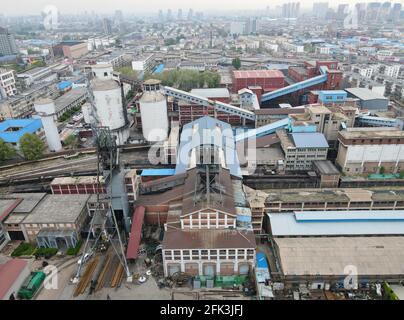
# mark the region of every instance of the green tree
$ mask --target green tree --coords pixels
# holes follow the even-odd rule
[[[170,38],[164,40],[164,45],[167,46],[175,45],[176,43],[176,39]]]
[[[125,66],[125,67],[116,68],[116,72],[117,71],[125,75],[136,78],[138,77],[138,73],[130,67],[129,66]]]
[[[379,172],[382,176],[385,172],[385,167],[381,166],[379,170]]]
[[[14,157],[16,152],[12,145],[11,145],[7,143],[2,139],[0,137],[0,162],[2,162],[6,160],[8,160]]]
[[[73,134],[69,135],[64,141],[64,145],[66,146],[74,149],[75,148],[78,146],[78,141],[77,136],[76,136]]]
[[[40,158],[42,156],[45,149],[45,145],[43,141],[36,135],[34,134],[26,133],[20,138],[19,145],[20,143],[20,148],[26,160],[36,160]]]
[[[220,76],[218,73],[209,71],[200,72],[195,70],[167,70],[160,74],[146,74],[144,79],[157,79],[161,81],[163,86],[168,86],[177,88],[185,91],[189,91],[194,88],[202,88],[206,85],[210,88],[218,87],[220,83]]]
[[[240,58],[236,57],[238,58],[234,58],[232,61],[232,64],[235,69],[239,70],[241,66],[241,63]]]

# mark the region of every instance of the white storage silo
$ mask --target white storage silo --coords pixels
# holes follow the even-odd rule
[[[92,70],[94,78],[97,79],[104,80],[108,80],[112,79],[113,67],[111,64],[105,63],[101,63],[90,66]]]
[[[143,94],[139,101],[140,107],[142,126],[143,135],[146,140],[150,142],[154,142],[163,141],[167,139],[169,127],[166,98],[160,91],[160,81],[151,79],[144,82],[143,87]]]
[[[94,120],[92,112],[92,107],[90,103],[87,103],[83,104],[81,109],[83,114],[84,120],[85,123],[88,124],[94,123]]]
[[[122,102],[121,89],[119,85],[113,80],[100,80],[96,79],[92,81],[91,88],[93,92],[94,98],[94,102],[96,110],[96,114],[98,125],[103,126],[109,127],[111,130],[115,130],[124,127],[126,124],[124,112]]]
[[[50,99],[39,99],[34,103],[34,108],[36,112],[36,116],[41,119],[45,134],[48,147],[50,151],[58,151],[62,149],[62,147],[57,127],[54,120],[55,108],[54,102]]]

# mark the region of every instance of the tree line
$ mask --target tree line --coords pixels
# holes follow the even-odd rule
[[[195,88],[206,88],[204,87],[212,88],[219,87],[221,78],[218,73],[210,71],[204,71],[202,72],[194,70],[167,70],[159,74],[146,74],[144,79],[157,79],[161,81],[163,86],[168,86],[177,88],[181,90],[188,91]]]

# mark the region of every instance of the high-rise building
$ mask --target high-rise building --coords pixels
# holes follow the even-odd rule
[[[164,20],[164,16],[162,8],[161,10],[160,8],[158,16],[159,22],[163,22]]]
[[[104,18],[103,21],[103,29],[105,34],[108,35],[112,34],[112,25],[110,19],[106,18]]]
[[[123,17],[123,12],[120,10],[116,10],[115,13],[115,18],[114,16],[115,21],[121,23],[119,22],[123,22],[124,18]]]
[[[326,17],[328,10],[328,2],[316,2],[314,3],[313,4],[313,8],[312,12],[315,17],[324,19]]]
[[[178,9],[177,18],[177,20],[182,20],[182,9]]]
[[[367,4],[366,17],[367,21],[376,21],[379,19],[379,15],[381,8],[381,3],[379,2],[371,2]]]
[[[380,22],[384,22],[388,20],[391,8],[391,2],[384,2],[381,6],[379,10],[378,19]]]
[[[193,10],[191,9],[189,9],[187,18],[188,20],[192,20],[193,18]]]
[[[282,17],[285,18],[297,18],[299,14],[300,8],[300,3],[298,2],[290,2],[292,3],[287,3],[283,4],[282,9]]]
[[[394,23],[394,21],[398,21],[400,18],[401,11],[402,7],[401,3],[394,3],[391,9],[390,14],[390,18]]]
[[[355,6],[356,16],[357,14],[357,20],[359,23],[364,21],[366,17],[367,10],[366,5],[366,3],[357,3]]]
[[[15,40],[14,35],[10,33],[7,29],[3,28],[0,27],[0,55],[13,55],[18,53],[18,51]]]
[[[167,21],[171,21],[172,19],[172,13],[171,9],[168,9],[167,12]]]
[[[348,13],[349,5],[347,4],[342,4],[338,5],[336,16],[338,20],[344,20]]]

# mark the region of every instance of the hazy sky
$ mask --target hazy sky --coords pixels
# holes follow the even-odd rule
[[[229,10],[257,10],[266,8],[268,6],[273,8],[277,5],[286,2],[292,2],[296,0],[289,1],[285,0],[1,0],[2,3],[0,13],[7,15],[39,14],[46,5],[54,5],[63,13],[78,13],[86,10],[90,12],[93,10],[98,13],[112,13],[118,9],[128,13],[158,12],[159,8],[165,10],[170,8],[176,12],[178,8],[182,8],[186,13],[191,6],[194,10],[216,10],[220,11]],[[328,2],[330,6],[336,6],[336,4],[343,3],[369,2],[373,0],[333,0]],[[311,7],[313,2],[327,2],[327,0],[301,0],[301,7]],[[393,0],[390,2],[402,2],[402,0]],[[385,2],[383,0],[378,1]]]

